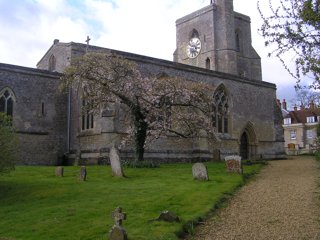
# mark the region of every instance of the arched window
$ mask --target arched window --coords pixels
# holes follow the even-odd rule
[[[238,29],[235,33],[235,39],[236,51],[239,52],[241,51],[241,34],[239,30]]]
[[[55,71],[56,69],[56,59],[54,55],[51,55],[49,59],[49,66],[48,70],[51,71]]]
[[[199,38],[199,34],[197,30],[195,29],[193,29],[190,34],[190,38],[189,36],[190,39],[195,38]]]
[[[206,69],[211,69],[211,63],[209,58],[207,58],[206,61]]]
[[[224,86],[220,86],[215,92],[213,96],[213,115],[212,119],[213,125],[216,129],[217,132],[222,133],[228,133],[228,107],[229,109],[228,101],[228,97],[226,93]]]
[[[9,116],[13,116],[13,107],[15,99],[13,92],[10,89],[6,88],[1,91],[0,92],[0,112],[2,112],[8,115]]]
[[[88,100],[87,102],[84,98],[82,101],[82,112],[83,110],[81,121],[82,128],[81,126],[81,128],[84,132],[84,130],[93,129],[94,127],[94,116],[92,112],[88,109],[86,109],[88,104]]]

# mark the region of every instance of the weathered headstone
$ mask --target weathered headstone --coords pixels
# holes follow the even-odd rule
[[[124,228],[121,227],[123,219],[124,220],[126,220],[126,213],[123,213],[121,207],[117,207],[113,213],[112,211],[112,217],[115,221],[115,223],[110,232],[109,239],[112,240],[126,240],[128,239],[127,234]]]
[[[87,173],[87,171],[85,166],[81,166],[79,174],[79,180],[82,181],[86,181]]]
[[[241,160],[241,156],[233,155],[234,156],[229,156],[225,157],[226,169],[227,172],[230,172],[242,174],[243,171],[242,166]]]
[[[110,160],[110,162],[112,171],[112,175],[115,176],[119,177],[123,177],[124,175],[121,163],[118,149],[114,146],[110,149],[110,156],[109,154]]]
[[[170,222],[180,222],[180,220],[178,216],[173,212],[166,210],[162,212],[161,213],[157,220],[160,220]]]
[[[197,180],[202,180],[206,181],[209,180],[208,173],[206,166],[202,163],[196,163],[192,166],[192,170],[193,178]]]
[[[60,166],[56,168],[55,171],[55,176],[59,177],[63,177],[64,172],[64,168]]]
[[[220,154],[220,150],[218,149],[214,149],[213,152],[213,161],[215,162],[219,162],[221,159]]]

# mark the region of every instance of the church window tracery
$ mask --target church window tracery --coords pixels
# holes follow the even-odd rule
[[[9,89],[5,89],[0,92],[0,112],[2,112],[12,117],[13,115],[13,107],[15,99],[14,96],[13,92]]]
[[[223,86],[220,86],[215,92],[213,98],[213,115],[212,119],[213,125],[218,133],[228,133],[228,111],[229,107],[228,102],[228,97],[225,90]]]
[[[93,113],[88,110],[85,110],[86,106],[87,106],[87,102],[86,100],[82,100],[82,108],[84,109],[83,111],[81,121],[82,119],[81,128],[82,130],[86,130],[94,128],[94,118]]]

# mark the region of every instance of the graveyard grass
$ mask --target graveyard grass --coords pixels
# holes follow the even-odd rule
[[[7,175],[0,175],[0,239],[13,240],[55,239],[64,240],[81,239],[85,240],[96,239],[108,239],[109,231],[114,223],[111,217],[111,212],[120,205],[127,214],[127,219],[122,223],[127,232],[130,240],[149,240],[158,239],[169,240],[178,239],[178,235],[182,232],[183,226],[187,226],[190,221],[204,217],[220,203],[222,199],[231,194],[244,183],[245,177],[251,175],[260,170],[261,165],[244,166],[244,176],[226,173],[224,163],[206,163],[210,180],[205,182],[193,180],[191,170],[191,164],[173,164],[163,165],[159,168],[149,169],[134,169],[130,168],[124,169],[127,178],[116,178],[111,176],[111,170],[109,166],[91,166],[87,167],[88,176],[85,182],[78,181],[77,177],[80,167],[64,167],[64,177],[55,177],[55,167],[17,167],[16,170]],[[148,221],[158,217],[162,210],[169,210],[175,212],[181,219],[181,223],[170,223],[155,221]],[[186,229],[192,233],[192,224]]]

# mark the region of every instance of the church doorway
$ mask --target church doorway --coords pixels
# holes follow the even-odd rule
[[[256,135],[253,124],[250,122],[247,123],[247,124],[241,132],[241,134],[239,137],[239,153],[243,160],[244,159],[255,159],[257,156],[258,143]]]
[[[248,141],[248,137],[246,132],[244,132],[241,137],[240,142],[240,155],[242,159],[248,159],[249,151]]]

